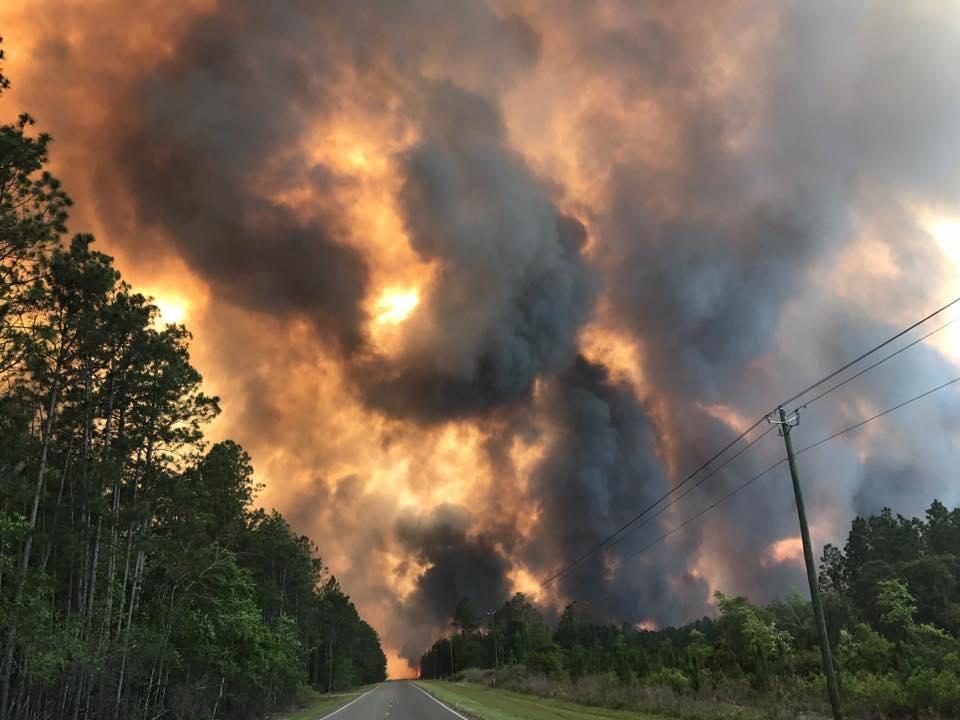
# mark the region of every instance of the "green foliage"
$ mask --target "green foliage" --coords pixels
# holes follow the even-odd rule
[[[875,673],[863,673],[844,677],[843,693],[848,705],[858,708],[868,716],[887,717],[904,714],[909,705],[903,683],[892,675]]]
[[[564,668],[564,658],[563,653],[555,649],[550,650],[542,650],[531,653],[527,663],[530,670],[548,675],[556,675],[562,672]]]
[[[957,717],[960,712],[960,675],[950,670],[936,670],[932,668],[920,668],[907,679],[904,688],[904,693],[907,707],[914,713],[937,713],[947,717]]]
[[[917,609],[913,598],[906,586],[898,580],[892,578],[880,581],[877,585],[878,590],[876,604],[880,615],[879,620],[880,627],[886,636],[895,641],[902,641],[908,637],[915,627],[914,616]]]
[[[696,717],[796,717],[805,712],[821,713],[828,708],[817,633],[809,600],[795,594],[760,607],[743,598],[716,593],[717,618],[654,631],[598,623],[591,605],[573,602],[564,607],[551,639],[538,609],[517,595],[495,612],[502,682],[512,689],[606,706]],[[960,612],[960,575],[957,552],[960,548],[960,513],[934,501],[923,520],[894,516],[888,509],[874,517],[854,519],[845,548],[825,545],[819,580],[844,703],[852,717],[960,717],[960,642],[956,630]],[[461,672],[466,668],[493,668],[491,629],[453,637],[458,676],[492,684],[493,673]],[[447,677],[449,645],[445,639],[421,657],[421,672],[426,678]],[[465,642],[485,652],[468,653]]]
[[[858,623],[852,632],[845,629],[841,631],[840,641],[836,646],[834,655],[840,670],[851,673],[883,673],[892,669],[892,657],[894,645],[864,623]]]
[[[181,326],[159,327],[157,308],[123,282],[110,257],[97,251],[90,235],[65,240],[68,200],[57,180],[44,170],[51,138],[30,135],[31,120],[25,115],[16,124],[0,126],[0,649],[0,716],[99,718],[242,718],[261,715],[292,700],[307,683],[327,691],[385,679],[386,661],[377,635],[324,568],[310,539],[296,534],[280,514],[250,507],[256,490],[250,457],[231,440],[207,446],[202,429],[219,411],[217,399],[202,393],[202,378],[189,359],[190,334]],[[8,85],[0,74],[0,92]]]
[[[690,680],[683,672],[676,668],[670,667],[666,667],[657,670],[649,674],[646,678],[646,682],[650,685],[667,687],[671,688],[674,692],[679,693],[691,686]]]
[[[719,651],[738,665],[740,671],[761,686],[767,685],[773,675],[781,673],[788,668],[793,654],[793,640],[787,632],[779,630],[772,621],[770,612],[753,606],[743,597],[731,598],[717,591],[716,597],[720,615],[717,625],[719,640]]]

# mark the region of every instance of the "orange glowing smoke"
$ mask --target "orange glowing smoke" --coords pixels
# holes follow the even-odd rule
[[[432,427],[398,421],[363,405],[336,349],[324,343],[307,320],[245,311],[210,292],[152,228],[142,228],[123,200],[128,196],[121,177],[110,177],[108,136],[121,135],[135,118],[123,116],[125,93],[161,59],[172,56],[192,21],[217,7],[215,2],[60,2],[54,14],[42,0],[23,0],[0,5],[14,91],[3,100],[1,120],[28,108],[55,137],[54,166],[77,202],[73,229],[96,231],[101,248],[116,255],[125,277],[156,299],[161,322],[187,323],[194,333],[193,360],[204,373],[207,390],[222,396],[224,412],[210,435],[238,439],[253,455],[265,505],[278,507],[320,546],[325,562],[353,595],[363,615],[383,633],[391,677],[407,677],[416,673],[398,653],[396,603],[409,596],[425,566],[393,543],[389,533],[400,513],[454,504],[470,509],[475,533],[510,523],[522,543],[536,536],[541,509],[529,494],[531,477],[557,436],[541,409],[545,380],[537,379],[531,396],[530,433],[511,441],[508,471],[494,464],[485,442],[505,429],[492,418],[460,418]],[[687,111],[684,94],[658,88],[634,93],[620,76],[598,72],[582,57],[577,28],[558,20],[555,4],[523,1],[511,8],[537,29],[537,60],[511,78],[491,77],[487,67],[463,68],[466,89],[498,95],[508,139],[536,174],[550,180],[550,194],[560,211],[582,219],[588,230],[587,255],[606,271],[621,258],[597,253],[597,228],[609,214],[608,180],[615,168],[633,164],[649,172],[646,201],[668,219],[683,215],[689,153],[677,116]],[[370,275],[363,307],[370,355],[404,359],[436,340],[429,313],[438,269],[412,247],[398,199],[403,183],[397,160],[418,141],[420,131],[409,115],[419,99],[372,53],[368,66],[335,80],[336,106],[310,117],[309,130],[288,152],[327,170],[334,181],[320,190],[310,178],[285,178],[286,157],[277,156],[251,182],[262,195],[307,220],[322,215],[337,218],[341,241],[362,254]],[[689,22],[689,52],[704,72],[705,93],[719,97],[733,87],[747,86],[761,50],[777,38],[776,10],[750,11],[751,27],[744,30],[739,3],[723,1],[701,17],[662,6],[665,31]],[[579,351],[634,388],[656,425],[658,453],[673,480],[683,460],[670,400],[644,374],[644,341],[616,326],[602,297],[592,322],[577,337]],[[879,243],[865,242],[845,258],[830,285],[860,289],[870,283],[844,283],[841,273],[868,267],[873,276],[886,279],[897,271]],[[749,139],[765,100],[752,90],[735,93],[744,122],[727,140],[733,153]],[[595,3],[584,10],[591,23],[603,28],[625,27],[634,3]],[[944,253],[960,268],[956,219],[937,216],[929,224]],[[724,558],[705,549],[692,572],[718,589],[727,579]],[[770,563],[798,562],[802,556],[799,537],[774,541],[765,551]],[[542,598],[534,571],[517,562],[508,574],[513,590]],[[748,425],[738,407],[713,403],[699,409],[739,432]],[[60,56],[82,65],[83,75],[63,78],[47,66]],[[423,74],[443,79],[444,54],[426,55]],[[117,208],[97,204],[97,185],[111,185]],[[952,335],[948,351],[959,357],[957,336]],[[654,630],[652,619],[638,625]]]
[[[219,298],[176,257],[134,254],[112,236],[113,232],[139,233],[133,218],[112,226],[94,213],[89,169],[97,164],[87,154],[111,113],[111,92],[135,80],[139,72],[175,50],[177,37],[189,24],[189,15],[210,10],[209,4],[154,4],[149,13],[128,12],[115,19],[110,2],[98,7],[78,2],[66,2],[59,15],[71,20],[69,44],[79,52],[92,42],[109,49],[84,56],[99,63],[87,84],[69,89],[89,111],[84,118],[62,113],[63,98],[43,95],[44,60],[35,47],[40,37],[60,35],[60,28],[33,23],[47,15],[36,1],[0,9],[11,61],[7,69],[16,82],[12,100],[31,109],[58,138],[54,157],[77,203],[76,228],[96,230],[102,248],[115,255],[126,277],[156,299],[161,323],[187,323],[194,334],[193,359],[204,374],[207,390],[222,396],[224,412],[210,433],[212,438],[234,437],[250,451],[263,489],[259,502],[278,507],[319,544],[326,563],[352,593],[363,615],[384,633],[390,676],[407,677],[415,672],[391,645],[394,605],[381,594],[366,594],[365,586],[380,586],[399,599],[409,596],[424,566],[392,547],[357,553],[357,545],[377,546],[376,534],[346,541],[342,529],[368,527],[372,513],[388,528],[396,515],[408,509],[426,511],[443,504],[460,504],[473,511],[476,532],[504,521],[513,522],[521,539],[536,534],[540,509],[526,495],[530,477],[555,438],[548,422],[534,418],[541,434],[513,440],[509,453],[515,476],[499,479],[484,446],[491,427],[467,418],[430,429],[404,425],[365,408],[351,390],[335,352],[321,344],[303,319],[282,320],[244,312]],[[428,307],[435,268],[412,248],[396,199],[402,183],[396,158],[419,139],[399,102],[387,101],[382,112],[372,113],[356,86],[344,85],[339,108],[314,124],[296,152],[343,178],[343,187],[328,188],[322,197],[308,180],[287,182],[278,190],[274,180],[284,169],[282,156],[253,181],[261,193],[307,220],[320,212],[337,214],[345,231],[342,241],[361,251],[370,271],[366,332],[374,353],[401,357],[429,328],[418,327],[418,315]],[[669,119],[654,102],[623,105],[616,89],[600,80],[557,86],[551,68],[563,60],[568,40],[541,17],[548,39],[542,68],[508,93],[503,104],[508,133],[536,170],[564,180],[564,210],[580,216],[578,210],[602,202],[599,189],[610,158],[567,142],[591,107],[608,107],[628,134],[620,137],[618,149],[643,146],[645,158],[667,169],[680,153]],[[609,365],[613,376],[645,391],[639,349],[633,340],[599,323],[583,332],[582,349],[591,360]],[[519,564],[508,575],[513,590],[540,599],[539,578]],[[543,97],[568,103],[569,112],[544,115]],[[542,382],[537,383],[534,400],[542,396]]]
[[[772,543],[767,550],[767,554],[774,562],[779,563],[793,562],[798,563],[803,561],[803,549],[802,542],[800,537],[787,537]]]
[[[418,305],[420,300],[419,293],[416,289],[403,289],[387,288],[381,294],[376,302],[377,313],[374,322],[382,324],[398,324],[406,320]]]
[[[399,600],[410,595],[423,566],[383,540],[397,514],[455,503],[471,509],[477,532],[510,521],[524,541],[536,534],[540,508],[527,495],[530,477],[555,438],[549,422],[536,416],[543,383],[535,385],[531,421],[541,432],[513,440],[509,453],[514,475],[505,479],[492,466],[484,441],[499,429],[482,420],[460,419],[431,429],[397,422],[363,406],[351,389],[336,351],[324,345],[304,319],[279,319],[242,311],[216,296],[175,257],[132,252],[115,234],[145,235],[144,245],[167,247],[123,214],[111,223],[96,214],[92,185],[104,128],[114,122],[122,130],[127,118],[116,116],[114,98],[175,48],[193,17],[213,9],[212,2],[150,3],[147,11],[116,3],[64,2],[53,19],[39,0],[0,7],[15,85],[12,104],[30,108],[58,138],[54,156],[77,203],[76,228],[96,230],[102,248],[116,255],[126,277],[155,297],[161,322],[188,323],[195,336],[193,359],[204,373],[207,390],[222,396],[224,412],[211,432],[212,438],[234,437],[250,451],[264,489],[260,502],[278,507],[318,543],[330,568],[353,593],[361,611],[384,634],[391,677],[410,676],[414,671],[391,645],[395,607],[376,586]],[[308,179],[277,184],[286,160],[279,156],[251,182],[266,196],[308,219],[319,213],[336,214],[345,233],[340,240],[361,251],[370,271],[366,331],[373,353],[400,357],[431,331],[418,318],[428,308],[435,269],[413,249],[396,199],[402,185],[396,158],[419,139],[398,90],[373,72],[370,78],[344,77],[337,107],[314,123],[298,147],[289,150],[327,169],[343,182],[319,192]],[[541,62],[503,92],[504,120],[511,142],[537,172],[560,181],[555,190],[560,209],[590,222],[591,212],[604,208],[603,184],[611,166],[622,160],[640,161],[670,178],[685,152],[668,109],[649,97],[626,98],[614,78],[602,78],[571,62],[575,40],[546,6],[530,9],[530,18],[543,34]],[[589,359],[609,366],[612,375],[647,395],[640,344],[605,323],[601,312],[596,323],[581,334],[581,350]],[[88,74],[69,88],[47,84],[41,39],[56,37],[87,64]],[[579,131],[599,107],[605,110],[601,120],[613,130],[607,147],[585,145]],[[541,598],[538,579],[530,569],[516,564],[509,575],[514,590]],[[658,414],[662,458],[672,465],[668,414]],[[596,9],[597,21],[614,27],[621,20],[614,8]],[[669,181],[657,190],[665,207],[672,203]],[[666,406],[654,394],[650,399],[654,414]],[[371,95],[382,102],[371,112]],[[83,105],[82,114],[62,110]]]

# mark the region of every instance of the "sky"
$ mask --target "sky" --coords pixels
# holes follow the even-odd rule
[[[276,0],[21,1],[0,3],[0,26],[13,88],[0,105],[0,119],[28,110],[54,138],[52,165],[75,200],[71,231],[93,232],[135,288],[153,296],[166,321],[186,323],[194,335],[192,357],[224,409],[208,436],[238,440],[252,454],[263,502],[317,542],[324,561],[382,636],[393,676],[408,675],[462,595],[486,609],[524,591],[549,614],[579,599],[601,620],[656,627],[709,615],[715,589],[766,601],[805,586],[790,481],[782,467],[663,542],[628,558],[783,455],[774,432],[663,513],[546,589],[540,583],[607,537],[786,397],[960,293],[960,101],[954,77],[960,62],[960,14],[954,1],[662,2],[550,0]],[[884,508],[921,514],[934,498],[960,504],[955,477],[960,409],[953,387],[807,453],[800,460],[815,546],[842,542],[852,517]],[[960,322],[801,411],[795,442],[802,447],[960,374]]]

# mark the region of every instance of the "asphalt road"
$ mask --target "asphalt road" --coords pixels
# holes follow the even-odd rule
[[[337,720],[467,720],[464,716],[444,705],[410,681],[393,681],[383,683],[345,706],[322,717]]]

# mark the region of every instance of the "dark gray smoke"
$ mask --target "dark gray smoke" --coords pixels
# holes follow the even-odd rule
[[[707,61],[693,46],[686,25],[656,37],[669,87],[662,87],[659,75],[635,90],[654,94],[677,124],[685,162],[658,183],[648,167],[624,157],[609,179],[610,207],[603,220],[603,247],[616,262],[607,280],[622,320],[642,338],[656,338],[649,346],[657,379],[669,381],[671,391],[689,389],[703,402],[726,402],[731,398],[724,382],[773,346],[784,303],[796,295],[864,229],[856,216],[868,208],[871,219],[882,213],[877,239],[889,247],[908,284],[927,274],[927,288],[940,269],[916,266],[931,253],[920,254],[907,234],[916,235],[916,221],[905,204],[914,192],[932,201],[956,204],[957,174],[946,169],[960,159],[954,130],[942,121],[960,108],[947,76],[946,54],[956,52],[953,34],[937,28],[932,8],[914,12],[901,5],[838,4],[826,10],[789,2],[778,15],[780,35],[768,69],[757,69],[757,84],[741,88],[744,103],[759,94],[766,102],[748,119],[735,109],[736,96],[718,102],[696,64]],[[595,55],[596,69],[620,77],[629,76],[633,55]],[[665,192],[679,211],[664,209],[659,192]],[[636,45],[649,45],[642,35],[635,36]],[[588,34],[592,47],[603,41]]]
[[[619,330],[642,340],[646,382],[665,403],[682,478],[734,434],[703,407],[724,404],[749,418],[892,331],[840,297],[828,276],[855,238],[869,231],[904,274],[897,287],[914,299],[942,275],[906,201],[915,196],[950,209],[957,203],[959,152],[951,122],[958,109],[948,69],[956,64],[956,43],[929,8],[868,4],[717,7],[696,17],[666,5],[619,3],[614,24],[586,3],[556,3],[521,18],[496,16],[484,2],[420,3],[406,7],[346,2],[318,11],[292,4],[283,12],[219,11],[188,34],[181,53],[142,93],[145,130],[130,147],[129,160],[145,218],[166,224],[186,254],[238,301],[263,310],[306,313],[354,350],[361,345],[363,263],[337,242],[336,208],[321,208],[307,227],[252,194],[246,182],[303,132],[301,119],[321,113],[330,99],[325,77],[354,73],[372,109],[379,97],[398,99],[423,134],[398,160],[406,180],[399,199],[416,252],[439,267],[437,285],[415,318],[417,343],[398,361],[364,355],[353,371],[367,402],[394,416],[432,423],[490,412],[527,413],[535,378],[548,380],[548,414],[562,437],[535,474],[530,498],[543,509],[537,539],[523,554],[530,567],[545,573],[580,555],[667,487],[653,427],[630,388],[610,382],[603,369],[575,358],[577,333],[588,320],[599,285],[583,253],[586,230],[556,207],[564,189],[537,178],[510,140],[501,115],[501,96],[543,61],[543,36],[561,40],[577,67],[571,83],[605,78],[625,106],[641,98],[659,108],[678,157],[666,167],[635,142],[617,107],[589,106],[576,128],[586,161],[608,163],[601,203],[590,209],[610,319]],[[629,541],[600,556],[561,588],[569,597],[588,595],[610,619],[678,621],[703,611],[708,591],[689,569],[703,559],[761,556],[773,541],[796,534],[792,502],[780,471],[677,538],[614,572],[606,566],[663,528],[701,509],[780,456],[773,437]],[[461,594],[486,593],[465,579],[483,576],[485,586],[505,590],[506,563],[469,532],[470,518],[447,509],[415,533],[409,523],[396,526],[410,550],[430,564],[412,601],[425,607],[421,622],[440,621]],[[912,474],[946,493],[937,468],[949,447],[937,445],[932,456],[859,462],[850,445],[839,445],[819,462],[810,457],[811,506],[828,527],[842,527],[850,512],[906,501],[902,480]],[[724,577],[731,589],[767,598],[802,584],[798,565],[731,563]],[[718,94],[711,68],[742,39],[751,78]],[[749,45],[748,17],[762,18],[778,32],[776,43]],[[318,168],[298,167],[294,173],[323,184],[348,182]],[[416,23],[428,16],[448,43],[439,49]],[[874,381],[855,386],[851,397],[890,397]],[[855,420],[863,406],[851,401],[838,415]],[[177,178],[179,192],[150,193]],[[876,297],[874,307],[896,307],[896,298]],[[508,434],[491,443],[491,453],[510,445]],[[809,415],[799,436],[822,426]],[[229,44],[234,35],[254,39],[250,45]],[[180,149],[157,157],[156,147]],[[327,44],[307,41],[319,31]]]
[[[315,75],[332,61],[321,48],[314,49],[312,31],[290,12],[269,12],[253,3],[235,3],[229,10],[200,18],[180,41],[175,56],[144,79],[137,93],[138,123],[119,148],[117,162],[128,178],[138,219],[145,225],[160,228],[187,261],[210,281],[218,294],[238,304],[266,313],[304,315],[348,348],[359,346],[367,268],[358,254],[341,243],[347,229],[338,226],[334,207],[319,208],[315,220],[299,220],[290,209],[264,198],[264,184],[277,192],[305,175],[321,189],[339,179],[293,154],[308,122],[324,111],[324,98]]]
[[[465,415],[526,396],[536,377],[561,370],[574,357],[576,336],[591,311],[599,282],[582,255],[587,233],[581,223],[558,212],[541,183],[534,178],[517,153],[508,147],[500,115],[484,98],[443,83],[430,91],[424,139],[402,157],[406,180],[400,196],[414,249],[426,260],[437,262],[439,278],[419,320],[414,353],[402,367],[376,367],[368,392],[371,399],[394,414],[434,420]]]
[[[498,550],[494,538],[483,534],[474,536],[468,535],[473,522],[470,512],[464,507],[442,504],[427,513],[408,512],[399,517],[395,528],[397,539],[413,559],[429,566],[416,579],[416,589],[404,602],[401,612],[411,623],[427,630],[449,624],[453,609],[461,597],[468,597],[482,610],[497,608],[509,595],[509,584],[506,577],[509,566]],[[401,651],[414,662],[423,649],[423,634],[417,633],[409,637]]]
[[[907,294],[927,291],[915,278],[936,278],[941,272],[920,245],[929,241],[904,206],[895,211],[893,199],[911,188],[941,192],[941,183],[956,180],[936,167],[939,148],[952,147],[946,127],[935,121],[928,136],[915,110],[881,107],[899,77],[878,77],[880,37],[859,36],[853,66],[840,84],[828,82],[844,33],[833,34],[822,48],[821,25],[801,6],[788,6],[781,17],[786,49],[760,78],[761,95],[769,100],[753,120],[749,144],[738,143],[746,122],[706,88],[696,34],[661,7],[659,17],[637,17],[630,30],[602,28],[574,10],[560,14],[577,33],[583,58],[599,73],[624,79],[623,93],[650,95],[676,121],[684,158],[670,177],[627,154],[619,156],[608,179],[608,211],[596,220],[601,232],[598,261],[604,267],[614,316],[620,327],[643,339],[647,380],[665,397],[675,418],[682,476],[730,438],[730,428],[704,412],[702,406],[725,402],[750,420],[792,389],[850,358],[896,328],[873,321],[838,300],[815,295],[835,291],[816,285],[816,276],[838,260],[858,231],[857,209],[886,221],[879,238],[906,275],[900,286]],[[630,389],[608,386],[601,369],[578,362],[551,384],[550,411],[563,439],[537,472],[532,495],[542,508],[542,538],[527,549],[526,562],[543,571],[580,555],[667,486],[650,441],[639,439],[650,432],[644,412],[629,404]],[[602,563],[642,543],[643,534],[584,566],[585,582],[564,586],[568,596],[594,595],[611,617],[671,619],[700,610],[706,587],[687,573],[703,537],[718,557],[760,557],[773,541],[796,534],[792,503],[782,472],[775,472],[751,495],[742,495],[706,520],[702,535],[692,528],[678,550],[656,551],[613,574]],[[884,478],[943,476],[928,460],[861,467],[848,446],[839,446],[828,463],[843,480],[839,488],[810,460],[813,502],[829,525],[844,525],[828,508],[841,500],[842,513],[906,501],[901,483],[885,483]],[[451,383],[431,368],[399,376],[400,387],[417,390],[410,396],[386,386],[402,408],[425,405],[438,415],[458,415],[486,406],[481,398],[522,397],[483,385],[484,372],[466,374],[472,383]],[[683,519],[781,456],[778,437],[772,436],[751,455],[716,478],[666,518]],[[797,566],[759,562],[730,564],[727,581],[736,589],[769,598],[801,583]],[[915,81],[921,104],[940,118],[950,102],[939,61],[926,66],[912,36],[896,48]],[[426,186],[440,200],[412,229],[421,252],[458,236],[454,221],[434,230],[434,218],[464,203],[445,193],[458,186],[455,175],[432,172],[426,177],[446,179]],[[493,113],[477,104],[468,120],[457,121],[457,145],[498,135]],[[784,341],[778,330],[796,312],[786,304],[800,298],[809,314]],[[906,22],[919,37],[924,17],[898,18],[888,8],[876,16],[878,28]],[[495,373],[492,377],[522,377],[521,390],[537,372],[549,374],[558,364],[542,363],[534,373]],[[889,397],[880,383],[866,381],[858,392],[865,397]],[[924,379],[949,368],[946,363],[922,361]],[[866,76],[861,106],[843,97]],[[923,482],[939,493],[951,492],[940,482]],[[466,247],[476,254],[484,245],[471,237]],[[846,407],[840,416],[856,420],[858,408]],[[470,315],[460,306],[453,315],[460,320]]]
[[[508,143],[498,109],[482,96],[445,81],[432,83],[419,76],[433,55],[428,44],[419,49],[394,37],[363,38],[364,31],[379,29],[392,11],[380,6],[373,18],[360,3],[313,9],[297,3],[270,10],[252,3],[239,3],[199,19],[179,43],[176,56],[144,81],[137,91],[139,123],[120,148],[118,161],[129,177],[139,221],[162,229],[195,270],[202,272],[224,298],[266,313],[304,315],[348,350],[360,350],[367,274],[363,259],[344,243],[351,229],[340,224],[334,195],[349,190],[349,180],[300,156],[301,140],[337,101],[335,83],[353,73],[384,89],[385,99],[364,98],[371,112],[394,92],[423,126],[423,140],[398,159],[407,178],[401,199],[415,251],[440,265],[440,280],[429,305],[428,332],[416,354],[401,367],[383,367],[376,360],[362,377],[372,399],[394,414],[439,418],[466,414],[526,394],[537,374],[558,370],[573,356],[575,335],[589,315],[597,284],[580,255],[586,234],[581,224],[558,213],[543,187]],[[467,32],[458,23],[469,18],[505,36],[503,66],[529,63],[537,57],[537,38],[517,16],[498,19],[468,2],[469,13],[438,12],[457,22],[451,33]],[[306,185],[313,189],[317,205],[306,220],[263,194]],[[398,25],[408,25],[419,11],[433,16],[438,3],[424,3],[398,15]],[[342,23],[345,37],[334,39],[327,22]]]
[[[532,0],[513,14],[482,0],[235,2],[188,20],[190,28],[172,38],[170,58],[134,74],[131,93],[101,82],[91,90],[122,114],[119,148],[98,129],[89,138],[101,179],[100,213],[122,228],[118,187],[129,193],[138,221],[162,235],[222,299],[267,315],[307,317],[318,330],[318,344],[338,344],[362,401],[392,418],[430,425],[468,417],[491,433],[487,448],[500,474],[480,508],[412,512],[396,522],[395,497],[366,493],[363,478],[344,478],[333,493],[325,480],[296,507],[295,518],[356,555],[400,544],[427,567],[386,638],[416,655],[426,639],[422,624],[443,624],[461,593],[483,606],[505,598],[511,561],[546,575],[587,550],[669,486],[662,453],[673,451],[681,479],[736,433],[711,410],[722,404],[748,421],[942,301],[955,279],[917,217],[918,208],[960,215],[960,98],[954,81],[960,55],[955,13],[943,2],[714,2],[696,7],[667,2]],[[608,619],[679,621],[704,612],[708,587],[692,568],[706,569],[725,589],[763,600],[803,585],[800,565],[766,561],[770,543],[797,534],[790,488],[782,468],[698,522],[617,571],[616,560],[723,495],[783,454],[775,434],[637,535],[584,566],[586,580],[561,584],[563,599],[587,596]],[[395,159],[405,179],[398,201],[416,252],[438,268],[435,288],[410,320],[414,342],[400,358],[377,358],[364,339],[365,259],[349,247],[336,197],[348,195],[351,181],[299,155],[304,134],[342,101],[376,115],[396,115],[420,137]],[[840,540],[852,515],[888,505],[906,514],[921,511],[935,495],[956,505],[956,410],[943,394],[800,458],[817,542]],[[930,350],[913,352],[802,412],[796,444],[811,442],[944,380],[955,370]],[[591,321],[596,299],[607,327],[639,343],[647,400],[577,355],[578,332]],[[244,377],[251,399],[240,427],[250,428],[278,445],[295,437],[296,455],[323,466],[302,417],[289,418],[273,372],[261,384]],[[557,438],[531,480],[526,504],[541,509],[534,541],[527,547],[517,532],[511,442],[535,437],[539,412]],[[86,48],[48,42],[51,81],[61,94],[85,80],[86,64],[123,51],[123,43],[104,50],[88,28]],[[316,208],[298,215],[270,197],[305,186],[315,190]],[[389,592],[354,566],[351,591],[369,604]],[[550,174],[555,167],[584,172],[590,188],[576,193]],[[223,366],[253,375],[245,337]],[[531,126],[558,145],[556,152],[523,146]],[[134,243],[139,234],[118,232],[110,241]],[[869,240],[870,252],[849,255],[860,240]],[[646,402],[657,401],[658,425],[651,422]],[[62,39],[60,18],[46,32]],[[69,117],[54,133],[68,138]],[[291,351],[289,365],[310,366]]]
[[[662,465],[655,456],[656,432],[647,411],[629,385],[610,380],[607,370],[580,357],[551,384],[545,404],[556,431],[550,450],[534,476],[528,491],[541,510],[537,537],[526,550],[526,562],[545,578],[555,569],[591,550],[659,498],[669,487]],[[667,524],[658,520],[647,524],[621,542],[609,545],[550,587],[548,592],[589,601],[598,620],[681,622],[704,613],[707,591],[702,582],[688,575],[695,543],[685,542],[658,548],[656,552],[613,570],[613,566],[637,548],[659,536]]]

